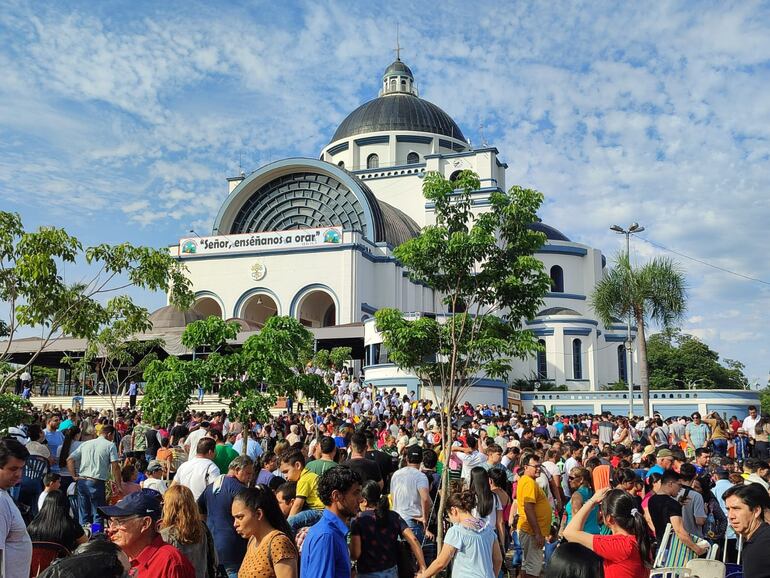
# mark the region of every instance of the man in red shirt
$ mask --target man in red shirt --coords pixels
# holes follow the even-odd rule
[[[100,508],[100,513],[108,520],[106,525],[109,538],[123,550],[130,560],[132,571],[131,576],[138,578],[195,578],[195,569],[185,556],[175,547],[164,542],[158,531],[158,523],[162,514],[162,507],[159,493],[153,490],[144,489],[128,495],[114,506]]]

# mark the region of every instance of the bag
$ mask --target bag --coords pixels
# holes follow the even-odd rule
[[[728,520],[721,508],[717,500],[712,497],[708,504],[709,512],[704,530],[704,535],[712,544],[722,542],[725,538],[728,524]]]

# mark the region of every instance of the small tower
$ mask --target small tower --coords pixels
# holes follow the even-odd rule
[[[406,94],[418,96],[418,93],[413,74],[410,68],[399,59],[398,55],[396,60],[388,66],[383,75],[382,80],[382,88],[380,89],[379,96],[384,96],[396,94]]]

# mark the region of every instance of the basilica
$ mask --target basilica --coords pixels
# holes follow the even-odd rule
[[[378,95],[349,113],[316,158],[286,158],[228,179],[229,191],[214,221],[210,236],[183,238],[169,249],[187,266],[197,299],[191,318],[214,315],[239,321],[245,335],[256,330],[272,315],[292,315],[312,331],[321,347],[343,344],[353,347],[356,367],[376,386],[416,392],[422,397],[430,397],[414,375],[404,373],[391,363],[372,316],[380,308],[393,307],[413,316],[446,314],[441,298],[429,287],[411,280],[392,250],[435,221],[434,208],[421,194],[424,175],[435,170],[451,180],[467,168],[479,175],[481,187],[472,193],[473,210],[485,211],[490,193],[506,189],[506,165],[497,148],[472,146],[457,123],[440,107],[420,97],[415,75],[399,58],[387,67],[372,92]],[[526,323],[543,345],[542,353],[518,364],[508,380],[479,379],[467,396],[470,402],[544,408],[562,413],[610,411],[621,415],[629,410],[628,392],[607,390],[607,385],[627,381],[626,324],[603,325],[593,313],[588,298],[607,265],[601,250],[574,242],[564,233],[542,222],[531,226],[544,233],[548,240],[536,253],[553,280],[541,311]],[[667,414],[720,409],[714,397],[684,391],[654,394],[652,409]],[[534,391],[520,392],[511,386],[517,379],[534,383]],[[725,406],[746,408],[744,401],[737,399]],[[641,416],[641,401],[634,400],[634,412]]]

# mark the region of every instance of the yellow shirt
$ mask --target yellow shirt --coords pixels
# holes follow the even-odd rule
[[[532,535],[536,533],[534,529],[529,525],[525,510],[525,504],[532,503],[535,505],[535,513],[540,532],[544,536],[549,536],[552,517],[552,511],[548,499],[543,490],[539,487],[534,479],[527,475],[520,477],[517,487],[516,497],[519,517],[518,524],[518,529]]]
[[[316,510],[320,510],[324,509],[324,505],[321,501],[317,493],[318,475],[304,468],[297,483],[296,492],[296,497],[301,497],[305,499],[305,504],[309,509]]]

